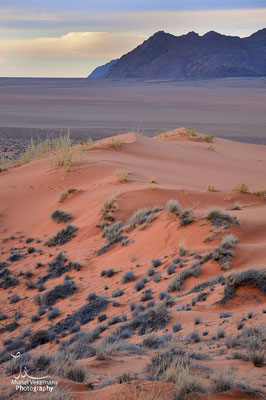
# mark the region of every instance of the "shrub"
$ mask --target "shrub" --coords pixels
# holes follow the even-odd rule
[[[33,247],[28,247],[27,250],[28,254],[30,254],[36,251],[37,250]]]
[[[59,309],[56,307],[54,308],[53,308],[47,313],[47,317],[49,321],[53,320],[55,318],[60,315]]]
[[[178,215],[181,211],[181,207],[178,201],[172,199],[168,201],[166,205],[166,210],[169,215],[171,214]]]
[[[31,316],[31,320],[32,322],[36,322],[40,320],[40,319],[39,315],[36,314]]]
[[[20,297],[16,294],[12,296],[9,298],[9,303],[12,304],[17,303],[20,299]]]
[[[142,278],[138,280],[135,285],[135,290],[138,291],[142,290],[147,282],[147,279],[146,278]]]
[[[155,273],[152,277],[153,281],[156,283],[160,282],[161,278],[161,273]]]
[[[179,217],[180,225],[181,226],[186,226],[194,222],[194,218],[193,211],[189,209],[187,209],[182,212]]]
[[[26,282],[26,288],[30,290],[38,288],[37,287],[37,285],[31,280],[30,280]]]
[[[56,209],[51,214],[51,219],[57,223],[61,223],[62,222],[66,223],[70,221],[73,217],[69,214],[64,211]]]
[[[250,352],[248,356],[249,360],[255,365],[253,366],[259,367],[263,367],[265,364],[265,356],[263,351],[262,349],[260,350],[255,350]]]
[[[169,334],[158,336],[154,334],[151,334],[149,335],[143,339],[142,344],[142,346],[152,349],[157,349],[166,345],[171,341],[173,335]]]
[[[219,301],[222,305],[226,304],[228,300],[232,299],[236,294],[236,290],[239,286],[248,285],[254,285],[265,294],[266,292],[266,268],[253,268],[248,270],[240,271],[234,271],[229,274],[226,278],[226,285],[225,283],[223,298]]]
[[[41,305],[38,310],[38,315],[41,316],[45,314],[46,310],[45,306],[43,306]]]
[[[232,316],[232,313],[228,312],[221,312],[219,316],[221,318],[227,318]]]
[[[157,329],[163,329],[168,322],[169,318],[169,313],[164,304],[158,304],[153,307],[143,312],[138,312],[138,311],[134,314],[134,318],[125,325],[125,327],[130,328],[134,331],[138,328],[138,334],[143,335],[152,330]]]
[[[140,299],[140,301],[144,302],[150,300],[152,297],[152,289],[146,289],[142,295]]]
[[[123,243],[125,244],[127,240],[127,236],[123,235],[122,236],[123,229],[123,225],[121,221],[119,221],[111,225],[108,225],[110,224],[104,226],[102,235],[106,240],[106,244],[96,252],[97,257],[98,256],[105,253],[106,252],[115,244],[119,242],[123,245]]]
[[[90,292],[86,298],[87,301],[91,301],[96,299],[97,297],[96,292],[91,292],[91,294]]]
[[[155,300],[150,300],[149,302],[148,300],[147,307],[147,308],[151,308],[155,306],[156,304]]]
[[[249,187],[247,183],[239,183],[241,184],[237,184],[234,189],[239,192],[242,193],[249,193]]]
[[[169,264],[167,268],[167,274],[170,275],[174,273],[177,267],[175,264]]]
[[[165,292],[160,292],[158,296],[160,300],[163,300],[167,295],[167,293]]]
[[[173,324],[172,327],[173,332],[175,333],[181,330],[182,326],[181,322],[180,322]]]
[[[201,318],[197,317],[195,317],[194,322],[195,325],[201,324],[202,322]]]
[[[230,390],[234,387],[233,381],[231,376],[227,374],[224,370],[220,370],[213,374],[212,374],[210,379],[212,391],[215,393],[218,393]]]
[[[159,259],[153,259],[152,262],[153,267],[155,268],[159,267],[162,263],[163,262]]]
[[[16,321],[21,318],[23,317],[23,316],[22,312],[19,311],[15,311],[14,316],[14,321]]]
[[[220,327],[218,328],[217,329],[217,337],[220,339],[225,337],[225,329],[221,327]]]
[[[179,291],[181,290],[185,280],[193,276],[198,277],[200,273],[201,267],[201,266],[199,262],[195,262],[192,266],[183,270],[169,283],[168,287],[168,291],[170,292]]]
[[[195,331],[193,331],[193,332],[187,335],[185,340],[186,340],[187,343],[191,343],[192,342],[197,343],[201,341],[201,340],[199,332]]]
[[[70,225],[67,226],[67,227],[58,232],[48,240],[48,241],[44,244],[50,247],[61,245],[63,245],[68,242],[74,237],[76,232],[78,229],[77,227]]]
[[[0,313],[0,321],[2,321],[8,318],[7,315],[2,313],[1,315]]]
[[[139,230],[142,230],[146,228],[153,220],[157,218],[157,217],[156,213],[162,210],[162,206],[156,206],[153,208],[141,208],[134,212],[130,219],[127,222],[128,227],[127,231],[129,232],[138,227]]]
[[[212,185],[207,185],[207,186],[206,190],[212,192],[216,191],[215,190],[215,187]]]
[[[234,226],[239,226],[240,224],[236,217],[230,215],[225,213],[221,210],[219,208],[213,207],[212,207],[204,218],[210,221],[212,226],[213,225],[219,227],[223,226],[227,228],[230,228]]]
[[[124,283],[127,283],[133,281],[134,281],[135,277],[134,271],[127,271],[123,276],[121,280],[123,284]]]
[[[153,268],[151,268],[147,270],[147,276],[151,276],[155,273],[155,269]]]
[[[106,276],[108,277],[112,277],[115,273],[114,269],[108,269],[106,272]]]
[[[124,294],[124,290],[122,289],[117,289],[116,291],[112,292],[112,297],[114,298],[122,296]]]
[[[218,262],[223,270],[227,270],[231,268],[231,260],[235,255],[234,251],[232,250],[232,246],[237,243],[238,243],[238,239],[235,235],[229,234],[231,235],[228,235],[222,240],[220,245],[215,248],[212,255],[212,259]]]
[[[44,293],[44,294],[41,299],[42,304],[46,306],[51,306],[56,303],[57,299],[64,299],[70,296],[75,292],[76,288],[74,281],[68,280],[61,284],[60,284],[56,286],[52,289]]]
[[[184,242],[181,242],[179,246],[179,255],[182,257],[186,255],[187,253],[187,251],[184,246]]]
[[[243,328],[244,327],[244,323],[242,321],[238,323],[237,324],[237,329],[239,330]]]

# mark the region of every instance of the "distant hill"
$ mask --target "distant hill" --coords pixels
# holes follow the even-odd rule
[[[118,59],[115,59],[103,65],[98,67],[92,71],[92,73],[87,77],[90,78],[99,78],[103,77],[105,73],[109,70],[110,67],[118,61]]]
[[[101,77],[108,78],[143,78],[153,79],[202,78],[236,77],[247,76],[262,76],[266,75],[266,27],[246,38],[242,38],[235,36],[227,36],[211,31],[201,36],[195,32],[191,32],[185,35],[177,36],[161,31],[156,33],[133,50],[123,56],[119,59],[99,68],[106,68]]]

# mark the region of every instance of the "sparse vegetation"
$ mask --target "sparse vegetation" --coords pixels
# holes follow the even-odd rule
[[[214,143],[215,137],[216,136],[211,135],[207,135],[204,137],[204,141],[208,143]]]
[[[257,188],[253,193],[254,195],[262,197],[264,199],[266,199],[266,188]]]
[[[206,190],[210,192],[215,192],[215,187],[214,186],[209,184],[209,186],[208,184]]]
[[[42,297],[41,298],[41,304],[45,305],[46,306],[51,306],[55,304],[58,299],[64,299],[72,295],[75,291],[77,289],[75,284],[74,281],[69,280],[65,280],[63,284],[56,285],[54,288],[44,293]]]

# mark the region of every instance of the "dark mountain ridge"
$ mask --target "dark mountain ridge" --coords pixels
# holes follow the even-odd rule
[[[266,27],[246,38],[241,38],[237,36],[227,36],[211,31],[201,36],[193,31],[181,36],[175,36],[171,34],[160,31],[156,33],[134,49],[117,60],[112,63],[101,77],[108,78],[176,79],[181,78],[211,78],[230,77],[253,76],[262,76],[266,75]]]

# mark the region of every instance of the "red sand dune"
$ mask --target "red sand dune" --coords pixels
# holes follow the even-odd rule
[[[116,150],[110,145],[110,138],[95,143],[93,147],[82,152],[79,165],[74,167],[67,173],[51,165],[51,159],[37,160],[18,168],[4,172],[0,177],[1,262],[8,258],[11,247],[33,246],[44,251],[40,254],[34,252],[9,265],[13,277],[18,275],[20,283],[6,290],[0,288],[1,312],[7,314],[8,319],[1,322],[1,327],[11,322],[14,311],[22,311],[23,317],[18,321],[20,325],[15,331],[2,333],[2,340],[17,336],[30,325],[33,332],[48,328],[51,324],[44,315],[35,323],[31,323],[31,316],[39,309],[32,301],[38,290],[25,290],[25,280],[19,272],[33,271],[33,282],[45,273],[47,268],[33,269],[37,261],[47,265],[61,250],[72,261],[78,261],[83,266],[80,272],[72,270],[68,275],[76,282],[77,290],[74,296],[56,302],[55,306],[60,308],[60,315],[52,323],[56,323],[74,312],[84,304],[86,296],[91,292],[110,297],[113,291],[123,288],[125,292],[118,300],[121,304],[119,308],[108,305],[106,312],[108,317],[124,313],[130,316],[129,302],[139,301],[141,293],[134,290],[135,281],[121,285],[121,278],[125,271],[134,270],[136,279],[144,277],[154,258],[161,258],[162,264],[158,269],[163,278],[157,284],[151,280],[147,286],[153,290],[153,297],[158,302],[158,294],[166,290],[169,283],[178,272],[169,276],[166,269],[172,258],[179,256],[179,246],[182,241],[189,252],[204,254],[217,246],[226,234],[233,233],[239,238],[239,244],[234,245],[235,256],[232,260],[232,269],[243,270],[248,268],[265,266],[266,254],[266,200],[250,193],[240,193],[234,190],[236,184],[247,182],[251,193],[258,187],[265,187],[266,165],[266,147],[228,141],[216,138],[213,144],[205,142],[202,136],[198,136],[199,140],[188,140],[182,128],[152,139],[133,133],[119,136],[123,141],[122,147]],[[197,293],[188,294],[183,297],[175,297],[181,293],[186,293],[197,284],[212,279],[219,274],[227,274],[214,259],[203,264],[199,276],[186,279],[181,291],[173,293],[175,303],[171,310],[169,324],[156,334],[171,332],[171,325],[179,320],[182,324],[182,331],[173,334],[179,341],[195,329],[202,333],[208,329],[208,340],[188,345],[194,350],[210,354],[212,360],[200,360],[200,364],[212,368],[232,371],[236,378],[262,390],[265,367],[257,368],[250,362],[227,358],[230,354],[222,339],[217,348],[217,342],[211,340],[222,320],[218,315],[223,311],[230,311],[234,316],[225,320],[226,337],[240,333],[235,325],[249,312],[253,312],[253,318],[245,320],[245,328],[263,324],[265,294],[253,285],[244,286],[237,289],[236,296],[223,307],[217,303],[223,296],[224,285],[216,284],[214,290],[208,292],[207,300],[191,306],[191,311],[177,310],[181,305],[190,303]],[[169,399],[173,391],[173,382],[147,382],[144,371],[154,350],[140,355],[114,355],[103,362],[93,358],[77,361],[89,370],[88,382],[93,381],[94,390],[85,385],[58,378],[63,386],[69,386],[77,399]],[[126,235],[132,240],[126,247],[118,243],[105,253],[97,257],[94,253],[106,243],[97,224],[102,223],[101,210],[106,198],[116,194],[117,209],[114,213],[116,221],[126,222],[137,209],[165,205],[169,199],[177,199],[183,209],[193,208],[196,222],[184,227],[178,227],[178,216],[170,216],[163,210],[158,213],[158,218],[143,230],[135,229]],[[209,242],[204,241],[214,227],[203,217],[211,206],[216,206],[224,210],[237,201],[241,205],[241,210],[227,211],[230,215],[238,218],[242,225],[228,229]],[[77,235],[65,245],[50,248],[43,246],[44,242],[63,227],[51,220],[50,213],[57,208],[71,214],[74,218],[70,223],[78,227]],[[113,384],[100,389],[96,386],[104,379],[110,379],[128,370],[139,375],[133,383]],[[224,400],[251,397],[234,389],[220,394],[203,394],[198,398]],[[125,183],[119,183],[115,176],[116,169],[126,169],[130,172]],[[33,350],[33,354],[45,350],[54,353],[59,345],[51,342]],[[63,203],[59,202],[60,194],[69,188],[77,189]],[[46,289],[52,288],[64,280],[63,276],[45,282]],[[0,376],[4,392],[8,392],[10,379],[3,372]],[[101,270],[111,268],[118,272],[111,278],[100,277]],[[14,304],[9,304],[6,298],[17,293],[22,300]],[[97,327],[97,318],[81,328],[82,332]],[[41,243],[24,244],[27,237],[40,238]],[[136,335],[127,340],[131,343],[140,343],[144,337]],[[102,339],[116,329],[116,325],[101,334]],[[185,267],[192,264],[194,258],[190,256],[184,262]],[[195,317],[199,317],[204,322],[194,327]],[[206,190],[207,185],[214,185],[215,191],[211,192]],[[156,183],[147,183],[152,176]],[[25,236],[19,241],[19,235]]]

